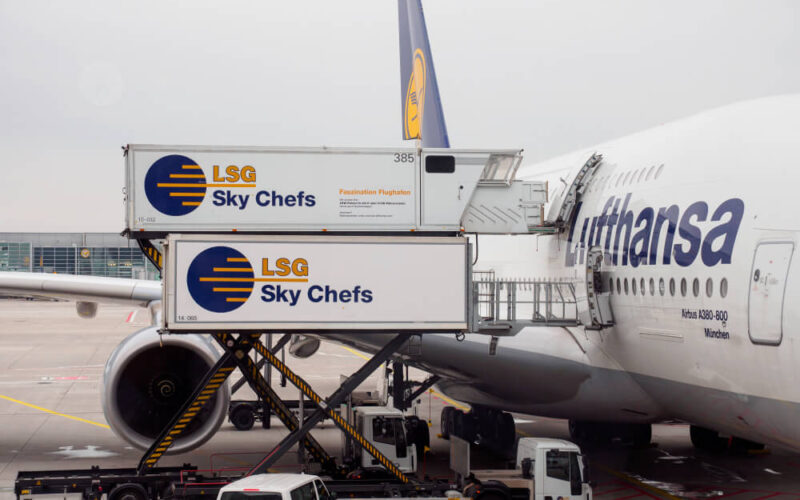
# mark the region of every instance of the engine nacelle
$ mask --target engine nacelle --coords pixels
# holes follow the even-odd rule
[[[77,315],[84,319],[90,319],[95,317],[97,313],[98,307],[98,302],[80,301],[75,302]]]
[[[320,346],[320,340],[315,338],[297,334],[292,336],[289,346],[289,352],[292,356],[303,359],[311,356],[316,353]]]
[[[158,335],[156,327],[149,327],[133,334],[122,341],[112,353],[105,366],[102,395],[102,405],[106,420],[116,434],[137,448],[147,449],[175,414],[189,398],[198,384],[220,356],[214,345],[200,335]],[[224,384],[175,441],[169,452],[174,453],[186,452],[201,445],[214,435],[226,416],[230,399],[229,387]]]

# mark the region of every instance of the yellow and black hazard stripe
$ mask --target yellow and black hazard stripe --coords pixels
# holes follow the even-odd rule
[[[154,246],[150,240],[142,239],[137,239],[137,242],[141,250],[151,263],[161,272],[163,268],[163,257],[161,252]]]
[[[280,373],[284,375],[310,399],[326,412],[328,417],[332,419],[339,428],[362,446],[362,448],[375,458],[382,465],[396,477],[404,483],[408,483],[409,479],[384,455],[343,418],[325,403],[322,399],[302,378],[298,376],[292,371],[273,354],[259,341],[255,341],[252,346],[257,352],[266,358],[268,362],[274,366]]]
[[[252,382],[250,385],[269,406],[273,413],[277,416],[291,433],[300,427],[300,423],[293,413],[273,390],[264,378],[255,362],[249,356],[239,361],[244,365],[243,370],[247,375],[247,379]],[[324,465],[333,464],[334,460],[324,449],[318,441],[309,434],[306,434],[302,441],[304,446],[314,460]],[[256,347],[260,343],[255,343]]]

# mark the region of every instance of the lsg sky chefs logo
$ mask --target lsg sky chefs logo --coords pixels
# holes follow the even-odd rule
[[[293,307],[305,300],[311,303],[371,303],[373,299],[373,292],[360,285],[342,289],[329,285],[315,284],[308,287],[310,268],[308,260],[304,258],[266,257],[261,259],[260,276],[256,277],[255,271],[249,260],[241,252],[226,246],[215,246],[207,249],[198,254],[189,266],[187,274],[187,285],[191,296],[198,305],[211,312],[224,313],[237,309],[249,300],[257,283],[265,283],[259,288],[260,301]]]
[[[201,206],[207,196],[209,188],[214,188],[210,194],[211,202],[214,206],[235,208],[243,211],[251,202],[260,207],[312,207],[316,205],[315,196],[302,190],[289,194],[272,190],[253,191],[256,187],[256,169],[249,165],[242,166],[230,165],[223,167],[213,164],[210,183],[202,168],[190,158],[180,155],[168,155],[154,162],[148,170],[144,180],[146,196],[152,206],[164,215],[179,216],[188,214]]]

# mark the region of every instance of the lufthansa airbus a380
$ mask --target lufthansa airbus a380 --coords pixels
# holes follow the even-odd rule
[[[641,445],[650,441],[650,424],[674,418],[690,423],[695,446],[717,448],[727,436],[746,446],[762,443],[800,451],[800,366],[800,313],[792,306],[800,297],[800,264],[792,257],[800,238],[800,223],[792,210],[800,117],[800,95],[788,95],[730,105],[519,170],[516,178],[549,181],[548,220],[557,215],[579,171],[595,153],[603,156],[584,188],[564,231],[554,235],[480,236],[477,270],[492,271],[499,280],[545,277],[563,281],[581,281],[590,251],[603,252],[603,291],[608,294],[615,324],[599,330],[576,327],[532,327],[498,340],[494,354],[490,356],[488,336],[423,335],[407,362],[441,377],[437,387],[446,395],[473,405],[470,415],[450,410],[443,417],[444,431],[506,444],[515,436],[509,411],[567,419],[576,439],[591,433],[626,435]],[[201,337],[189,335],[164,336],[161,348],[155,325],[132,335],[115,350],[106,365],[103,408],[114,432],[138,447],[146,448],[219,354]],[[432,147],[449,146],[420,0],[400,0],[401,66],[404,137]],[[160,284],[134,280],[0,273],[0,289],[77,298],[80,312],[91,317],[94,302],[114,300],[153,306],[161,299]],[[222,394],[172,449],[177,453],[200,445],[218,429],[227,411],[227,394]],[[337,335],[333,339],[374,353],[389,337],[380,335]],[[178,359],[185,371],[178,376],[166,368]]]

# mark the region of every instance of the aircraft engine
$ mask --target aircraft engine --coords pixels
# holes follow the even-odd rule
[[[320,346],[320,340],[318,339],[302,335],[296,334],[292,336],[289,346],[289,353],[294,357],[303,359],[311,356],[316,353]]]
[[[102,394],[102,406],[107,421],[116,434],[137,448],[147,449],[174,415],[190,397],[197,384],[217,361],[220,355],[212,343],[201,335],[158,335],[156,327],[148,327],[131,335],[121,342],[112,353],[105,366]],[[199,446],[209,439],[219,428],[228,411],[230,396],[229,389],[226,383],[195,417],[169,450],[170,453],[186,452]]]

